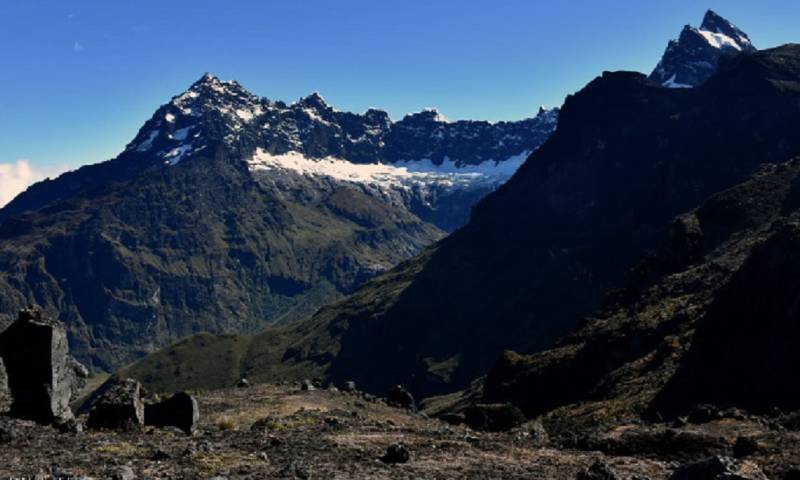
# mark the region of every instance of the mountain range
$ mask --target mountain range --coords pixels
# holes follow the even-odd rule
[[[668,264],[683,251],[657,250],[675,227],[673,219],[702,205],[717,194],[800,154],[800,142],[791,127],[800,117],[800,50],[794,44],[779,48],[720,57],[717,71],[704,83],[692,89],[669,89],[636,72],[606,72],[564,102],[557,129],[508,182],[477,204],[469,223],[418,256],[373,279],[344,300],[324,308],[307,319],[251,337],[200,337],[186,340],[125,370],[162,388],[171,385],[181,388],[206,379],[193,360],[200,356],[224,358],[226,370],[212,381],[229,382],[238,375],[265,381],[307,374],[337,381],[354,380],[366,390],[380,392],[399,382],[423,397],[468,387],[473,380],[489,372],[507,348],[530,354],[557,348],[557,342],[612,307],[637,266],[650,255],[657,255],[650,265]],[[609,337],[598,337],[596,351],[612,360],[621,355],[608,347]],[[755,195],[756,209],[752,223],[772,214]],[[658,274],[647,278],[639,268],[639,289],[659,280]],[[565,378],[562,370],[555,370],[552,381]],[[725,222],[745,221],[732,214]],[[596,368],[610,369],[599,359]],[[663,339],[659,330],[652,341]],[[179,365],[182,375],[172,374]]]
[[[256,332],[269,324],[303,316],[355,289],[368,278],[392,267],[466,222],[472,204],[506,180],[555,128],[558,110],[541,110],[536,117],[516,122],[448,121],[432,109],[393,122],[385,112],[373,109],[361,114],[337,111],[315,93],[291,104],[255,97],[240,85],[207,74],[156,111],[118,157],[35,184],[0,211],[0,326],[10,322],[16,309],[35,303],[67,324],[73,353],[94,369],[112,369],[195,332]]]
[[[0,211],[0,316],[30,302],[44,306],[21,311],[0,366],[0,406],[37,398],[49,424],[55,397],[65,418],[51,427],[21,420],[18,408],[0,417],[0,440],[11,468],[43,471],[41,451],[55,452],[47,462],[55,478],[106,468],[112,478],[133,478],[137,471],[176,476],[443,478],[708,479],[800,479],[799,278],[800,256],[800,43],[756,51],[745,33],[709,9],[699,28],[687,26],[667,48],[654,73],[603,72],[555,108],[518,122],[449,121],[431,109],[393,121],[379,109],[357,114],[337,111],[315,93],[291,104],[266,100],[208,74],[156,111],[117,158],[35,185]],[[68,355],[62,322],[73,354],[96,370],[113,371],[83,403],[86,416],[62,410],[89,372]],[[26,362],[26,348],[46,353],[44,362]],[[57,453],[80,442],[79,455]]]

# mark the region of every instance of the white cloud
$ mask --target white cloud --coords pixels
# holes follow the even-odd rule
[[[32,166],[28,160],[21,159],[11,163],[0,163],[0,207],[2,207],[32,184],[48,177],[55,177],[70,169],[65,165],[41,169]]]

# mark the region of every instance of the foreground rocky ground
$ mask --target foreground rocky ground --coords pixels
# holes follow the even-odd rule
[[[786,428],[792,426],[791,418],[728,418],[702,419],[704,423],[628,425],[571,432],[553,427],[552,435],[543,434],[539,424],[530,423],[504,433],[476,432],[464,426],[454,426],[426,415],[388,406],[383,401],[366,395],[328,390],[303,391],[295,385],[262,385],[197,394],[202,417],[193,436],[174,429],[145,429],[135,432],[101,431],[62,433],[52,427],[0,416],[0,478],[126,478],[277,478],[326,479],[363,478],[385,479],[412,478],[441,479],[459,478],[480,479],[614,479],[668,479],[679,467],[714,455],[745,456],[744,469],[758,465],[772,478],[796,478],[800,470],[792,470],[791,464],[800,465],[800,435]],[[408,462],[392,463],[385,457],[388,446],[402,444],[409,452]],[[590,477],[585,472],[600,459],[616,476],[599,476],[597,465]],[[760,476],[683,478],[765,478]]]

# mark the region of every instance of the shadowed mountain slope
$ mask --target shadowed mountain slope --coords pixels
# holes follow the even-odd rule
[[[559,342],[558,347],[527,356],[507,351],[489,373],[484,386],[484,401],[510,401],[520,406],[530,417],[550,412],[552,416],[576,419],[609,419],[619,416],[658,412],[665,415],[685,414],[694,404],[712,403],[722,407],[736,406],[763,412],[776,407],[797,409],[796,372],[790,366],[797,362],[796,295],[797,243],[800,214],[800,163],[796,160],[784,164],[768,165],[744,183],[715,196],[696,209],[676,218],[661,245],[630,272],[626,287],[616,292],[605,308],[588,318],[585,325]]]
[[[240,371],[255,377],[270,378],[289,371],[313,372],[334,379],[354,379],[366,389],[380,391],[401,382],[423,396],[464,387],[474,378],[485,373],[505,348],[531,353],[551,347],[557,339],[573,330],[583,318],[602,305],[605,291],[621,286],[627,271],[668,232],[672,218],[697,206],[714,194],[745,180],[764,164],[784,161],[800,152],[800,139],[792,127],[800,117],[800,46],[789,45],[775,49],[723,58],[718,73],[696,89],[667,89],[648,81],[644,75],[625,72],[605,73],[564,102],[556,132],[517,172],[511,180],[476,206],[469,224],[418,257],[367,283],[350,297],[281,332],[280,340],[270,343],[270,330],[256,338]]]

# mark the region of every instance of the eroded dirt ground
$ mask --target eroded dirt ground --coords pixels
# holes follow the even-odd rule
[[[147,428],[135,433],[106,432],[60,433],[52,428],[0,416],[0,478],[38,477],[76,477],[109,478],[132,471],[136,478],[231,478],[398,479],[409,478],[442,479],[571,479],[602,456],[622,478],[665,478],[682,462],[673,456],[662,458],[652,452],[652,437],[660,438],[656,427],[630,426],[599,434],[570,447],[543,446],[525,427],[506,433],[479,433],[462,426],[453,426],[424,415],[390,407],[379,401],[365,399],[361,394],[325,390],[301,391],[290,385],[262,385],[239,389],[200,393],[201,422],[196,434],[189,436],[178,431]],[[754,428],[744,421],[731,426],[721,422],[708,434],[722,442],[707,448],[728,449],[743,429]],[[411,453],[409,462],[390,465],[381,459],[390,444],[403,443]],[[686,425],[686,433],[697,426]]]

